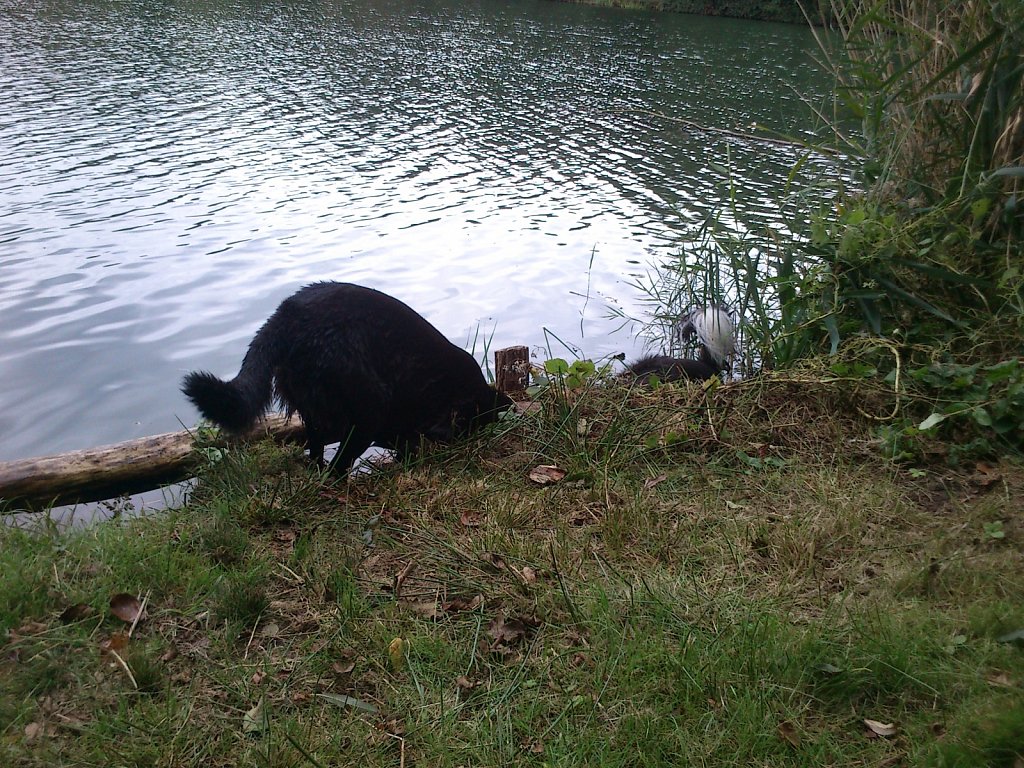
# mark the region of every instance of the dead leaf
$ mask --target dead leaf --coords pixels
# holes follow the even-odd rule
[[[499,571],[505,571],[509,569],[506,562],[501,555],[491,552],[485,552],[480,555],[480,560],[498,570]]]
[[[293,529],[287,528],[275,530],[273,537],[279,543],[291,545],[296,541],[297,535]]]
[[[264,699],[261,697],[257,704],[245,713],[243,717],[243,732],[250,734],[258,734],[265,730],[269,726],[269,721],[265,706]]]
[[[869,737],[880,737],[887,738],[895,735],[897,731],[895,724],[889,723],[884,723],[870,719],[864,719],[864,724],[869,728]]]
[[[405,582],[415,571],[417,567],[417,562],[412,560],[396,575],[394,585],[394,593],[397,600],[400,596],[401,592]]]
[[[975,472],[970,479],[976,485],[983,487],[987,487],[1002,479],[1001,473],[994,467],[984,462],[978,462],[975,468]]]
[[[533,629],[540,625],[540,622],[534,619],[516,618],[506,618],[500,615],[488,625],[487,634],[495,640],[495,646],[502,645],[509,646],[519,642]]]
[[[792,722],[787,720],[778,724],[777,729],[779,736],[793,747],[796,748],[800,746],[800,737],[795,726]]]
[[[273,622],[268,622],[261,627],[260,632],[263,637],[270,638],[274,638],[278,637],[281,631],[279,625]]]
[[[998,687],[1002,687],[1011,688],[1016,687],[1013,681],[1006,672],[998,672],[986,676],[986,681],[991,685]]]
[[[667,474],[659,474],[658,476],[649,478],[644,482],[644,489],[650,489],[654,487],[667,479]]]
[[[16,635],[26,636],[45,633],[49,629],[48,625],[44,623],[36,621],[28,621],[19,626],[14,633]]]
[[[478,594],[472,598],[468,599],[461,597],[456,597],[442,605],[444,611],[450,613],[455,613],[475,610],[484,603],[484,599],[482,595]]]
[[[536,570],[529,566],[524,566],[519,573],[520,577],[525,584],[531,584],[536,582],[537,578]]]
[[[462,512],[460,516],[460,521],[463,526],[468,527],[478,527],[480,524],[481,517],[479,512],[466,510]]]
[[[84,603],[77,603],[66,608],[60,615],[60,622],[67,624],[77,622],[93,614],[92,607]]]
[[[101,652],[118,652],[124,650],[128,646],[130,639],[126,633],[115,633],[108,638],[100,642],[100,648]]]
[[[178,649],[176,645],[172,643],[165,651],[160,657],[160,660],[165,663],[174,660],[178,655]]]
[[[403,601],[401,604],[416,614],[427,619],[435,620],[441,617],[442,613],[441,607],[435,601]]]
[[[110,607],[111,611],[116,617],[129,624],[136,623],[146,618],[143,605],[139,599],[133,595],[125,593],[120,593],[113,596],[110,601]]]
[[[472,680],[461,674],[456,680],[459,696],[464,699],[475,689],[482,685],[482,681]]]
[[[569,516],[568,522],[571,526],[576,527],[598,523],[600,519],[599,515],[594,512],[594,510],[587,506],[573,508]]]
[[[44,724],[37,722],[29,722],[24,728],[24,735],[26,740],[33,741],[44,733]]]
[[[542,754],[544,751],[544,743],[539,739],[532,740],[529,740],[522,742],[522,747],[529,752],[536,755]]]
[[[529,472],[529,479],[533,482],[539,485],[546,485],[558,482],[565,478],[566,472],[554,465],[538,465]]]
[[[350,674],[354,671],[355,665],[355,661],[350,661],[345,663],[337,662],[332,663],[331,668],[338,676],[345,676]]]
[[[259,685],[265,677],[265,672],[257,671],[253,673],[250,679],[251,684],[255,685]]]
[[[405,648],[406,644],[404,640],[400,637],[392,640],[389,645],[388,652],[391,664],[396,671],[403,669],[405,662]]]
[[[575,629],[567,628],[564,632],[566,642],[572,645],[578,645],[586,647],[589,647],[589,641],[586,634]]]

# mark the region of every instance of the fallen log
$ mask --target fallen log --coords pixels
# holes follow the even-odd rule
[[[51,506],[97,501],[146,490],[188,478],[195,468],[194,435],[192,431],[178,431],[64,454],[0,463],[0,511],[45,509]],[[280,413],[265,418],[261,424],[245,436],[221,440],[212,444],[224,445],[268,435],[285,442],[299,441],[304,438],[302,423],[296,416],[289,420]]]

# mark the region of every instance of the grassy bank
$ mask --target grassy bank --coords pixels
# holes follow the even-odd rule
[[[1024,557],[1019,502],[1024,476],[1019,463],[977,464],[955,475],[943,463],[902,470],[879,456],[870,413],[889,407],[885,389],[853,390],[805,370],[704,390],[696,386],[633,391],[617,385],[549,391],[537,407],[470,445],[427,455],[417,467],[384,467],[342,482],[319,478],[291,451],[266,445],[222,456],[184,508],[142,520],[111,521],[76,533],[0,531],[0,620],[4,633],[0,678],[0,761],[7,765],[691,765],[1019,765],[1024,725]],[[568,474],[545,485],[530,476],[537,465],[554,465]]]
[[[702,0],[562,0],[568,2],[576,2],[588,5],[680,13],[794,23],[806,24],[806,16],[796,0]],[[813,18],[817,20],[818,5],[816,1],[803,4]]]

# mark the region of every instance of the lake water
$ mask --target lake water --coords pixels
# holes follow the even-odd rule
[[[830,84],[814,65],[810,32],[786,25],[643,13],[548,2],[389,0],[243,2],[239,0],[0,0],[0,461],[60,452],[178,429],[198,419],[177,388],[184,373],[198,367],[233,376],[252,335],[281,299],[308,282],[327,278],[367,284],[405,300],[458,344],[493,349],[520,343],[568,357],[558,339],[592,357],[641,351],[632,331],[609,317],[608,306],[642,314],[644,295],[630,284],[650,264],[678,252],[681,235],[723,204],[729,170],[740,192],[736,203],[751,226],[782,225],[776,202],[797,150],[694,129],[649,114],[662,113],[710,126],[744,131],[753,121],[798,137],[813,121],[799,95],[822,98]]]

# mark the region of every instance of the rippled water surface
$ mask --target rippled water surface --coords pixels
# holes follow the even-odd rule
[[[166,431],[195,423],[196,414],[177,390],[183,372],[199,367],[234,375],[251,335],[282,298],[313,279],[338,279],[371,285],[407,301],[457,343],[469,346],[478,331],[495,348],[517,343],[543,348],[546,329],[591,356],[638,351],[637,342],[606,315],[610,302],[638,312],[641,298],[630,277],[677,247],[678,236],[722,202],[727,165],[740,186],[743,215],[766,222],[777,216],[773,203],[797,154],[790,149],[695,131],[647,113],[661,112],[712,126],[740,129],[755,121],[798,135],[811,121],[797,94],[824,94],[827,84],[811,63],[812,39],[805,30],[787,26],[597,9],[551,2],[386,0],[246,2],[131,0],[0,0],[0,460],[64,451]]]

